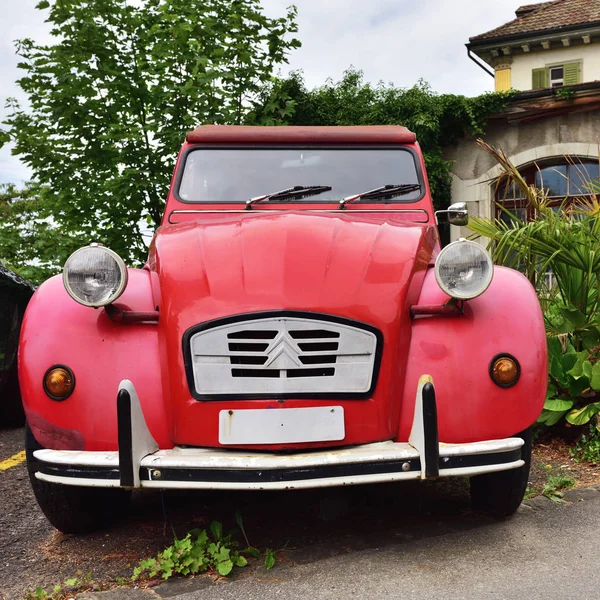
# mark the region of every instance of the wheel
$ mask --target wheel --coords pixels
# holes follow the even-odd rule
[[[520,468],[474,476],[470,478],[470,491],[472,508],[495,517],[507,517],[515,513],[522,501],[526,490],[531,462],[532,436],[532,429],[530,428],[514,437],[520,437],[525,441],[521,449],[521,457],[526,463]]]
[[[34,451],[43,447],[36,441],[29,427],[26,424],[26,453],[29,476],[35,497],[41,510],[50,523],[57,529],[65,533],[86,533],[109,526],[125,515],[129,506],[131,492],[118,488],[106,488],[84,487],[65,485],[42,481],[36,478],[35,474],[39,467],[39,463],[33,455]]]
[[[15,427],[19,427],[23,425],[25,421],[25,417],[21,399],[17,373],[16,359],[13,366],[9,371],[6,385],[1,391],[2,401],[0,407],[0,424],[4,426]]]

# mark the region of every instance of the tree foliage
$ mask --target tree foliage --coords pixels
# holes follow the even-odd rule
[[[61,230],[57,225],[51,209],[54,204],[50,199],[50,189],[31,182],[20,188],[12,184],[0,184],[0,256],[5,264],[33,283],[40,283],[57,272],[58,268],[64,263],[69,254],[89,240],[81,236]]]
[[[36,249],[41,260],[57,265],[56,252],[48,254],[46,246],[56,245],[63,255],[65,238],[104,242],[132,264],[142,259],[147,252],[139,222],[147,221],[151,228],[159,223],[176,155],[186,132],[201,123],[240,123],[253,96],[270,80],[274,67],[286,61],[287,52],[300,43],[289,35],[297,31],[293,6],[279,19],[265,16],[258,0],[141,0],[135,4],[124,0],[42,0],[36,7],[47,10],[54,43],[45,47],[25,38],[16,43],[24,76],[17,82],[28,98],[29,107],[21,107],[14,99],[10,102],[11,113],[0,130],[0,145],[12,140],[15,154],[32,169],[36,183],[22,192],[30,201],[34,192],[43,194],[34,203],[11,208],[11,216],[31,212],[52,218],[41,230]],[[7,255],[12,263],[20,262],[30,251],[27,247]],[[13,247],[4,227],[3,248]]]
[[[266,87],[247,119],[248,123],[303,125],[378,125],[389,124],[404,125],[414,132],[423,151],[434,201],[437,207],[444,207],[449,204],[451,196],[450,162],[443,158],[443,149],[467,134],[482,135],[489,115],[504,110],[513,93],[491,93],[473,98],[458,95],[436,94],[424,80],[409,88],[399,88],[381,83],[375,86],[365,82],[361,71],[348,69],[340,81],[336,82],[329,80],[323,86],[310,90],[306,87],[302,73],[296,72],[284,79],[277,80]]]

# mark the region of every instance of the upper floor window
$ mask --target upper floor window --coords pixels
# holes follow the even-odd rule
[[[564,84],[564,66],[559,66],[557,67],[553,67],[549,69],[550,87],[554,88],[555,87],[562,87]]]
[[[533,69],[532,74],[532,89],[538,89],[552,88],[575,85],[581,82],[581,69],[582,63],[579,61],[555,65],[549,65],[541,68]]]

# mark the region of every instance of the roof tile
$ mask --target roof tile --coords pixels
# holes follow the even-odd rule
[[[600,21],[600,2],[596,0],[555,0],[539,3],[539,7],[527,12],[535,5],[527,5],[520,7],[517,11],[521,16],[499,27],[487,32],[470,38],[471,42],[490,40],[516,35],[540,32],[546,30],[586,24]]]

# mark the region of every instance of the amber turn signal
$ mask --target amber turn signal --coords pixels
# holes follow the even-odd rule
[[[70,368],[60,365],[55,365],[48,370],[44,377],[44,389],[47,395],[53,400],[62,401],[69,397],[73,391],[75,384],[75,378]]]
[[[518,380],[520,373],[520,366],[517,360],[512,356],[505,354],[494,357],[490,366],[490,375],[493,381],[499,386],[504,388],[513,386]]]

